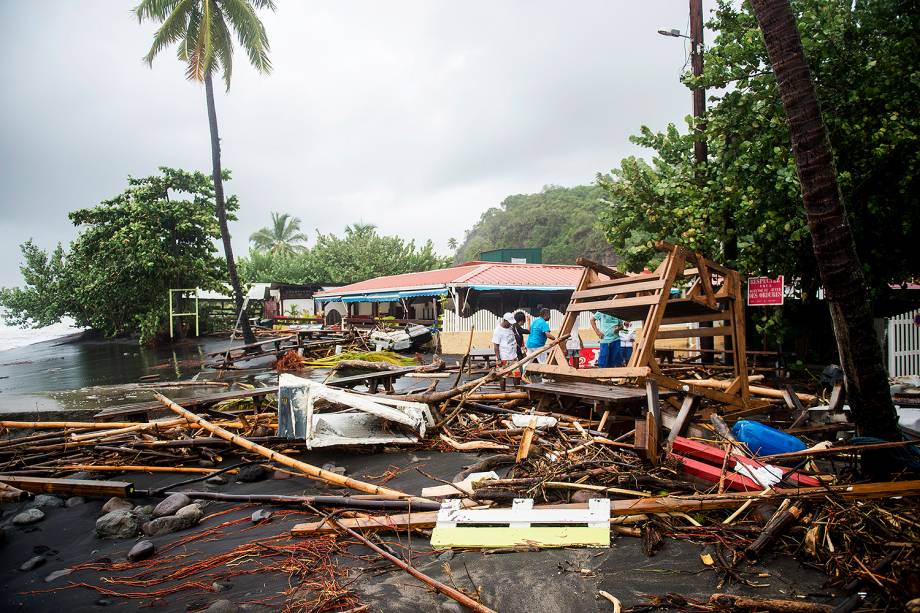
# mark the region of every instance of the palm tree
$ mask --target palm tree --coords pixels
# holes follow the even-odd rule
[[[846,377],[847,395],[856,425],[861,434],[893,440],[900,438],[896,412],[892,403],[880,344],[875,332],[867,288],[839,188],[833,154],[793,12],[788,0],[752,0],[752,6],[763,34],[786,115],[807,218],[819,271],[829,305],[842,366]]]
[[[234,33],[253,66],[260,72],[266,74],[270,72],[269,45],[266,32],[256,13],[256,9],[276,10],[273,0],[143,0],[133,11],[141,23],[146,19],[161,23],[145,60],[149,66],[159,53],[174,43],[178,43],[178,56],[187,66],[186,73],[187,79],[204,82],[211,140],[212,172],[215,194],[215,210],[219,221],[228,272],[238,312],[242,311],[244,303],[241,286],[232,250],[230,234],[227,221],[220,155],[220,145],[213,91],[212,74],[220,69],[228,91],[232,73],[233,37]],[[256,342],[247,317],[241,317],[244,340],[247,344]]]
[[[302,252],[307,248],[302,243],[307,242],[307,237],[300,230],[300,219],[286,214],[282,214],[271,212],[272,223],[270,227],[263,228],[252,234],[249,239],[254,245],[257,250],[271,253],[275,255],[291,255]]]
[[[452,237],[448,239],[447,244],[449,248],[450,249],[454,251],[456,250],[458,246],[458,242],[456,238]]]

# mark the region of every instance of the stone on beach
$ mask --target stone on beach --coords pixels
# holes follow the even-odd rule
[[[21,566],[20,564],[19,570],[25,572],[33,570],[41,566],[46,563],[46,558],[39,555],[31,558],[25,562]]]
[[[128,560],[134,562],[146,559],[152,556],[157,551],[155,546],[150,540],[142,540],[134,545],[129,551],[127,555]]]
[[[126,499],[118,497],[112,497],[102,507],[102,513],[105,514],[115,511],[129,511],[134,508],[134,505]]]
[[[47,584],[48,583],[52,582],[61,577],[71,574],[73,571],[73,569],[65,568],[53,572],[46,576],[44,580]]]
[[[148,536],[153,536],[172,533],[192,527],[202,518],[203,512],[199,506],[194,504],[191,504],[180,509],[175,515],[171,515],[154,519],[148,522],[143,525],[143,532]]]
[[[153,510],[153,517],[157,518],[174,515],[181,509],[187,506],[191,503],[191,499],[187,495],[180,493],[176,493],[169,496],[159,503]]]
[[[35,523],[44,519],[45,515],[41,510],[35,508],[31,508],[18,514],[11,520],[14,525],[29,525]]]
[[[64,506],[65,504],[64,500],[56,496],[52,495],[41,494],[36,496],[32,502],[32,506],[36,508],[59,508]]]
[[[70,508],[84,504],[85,500],[83,497],[78,496],[74,496],[69,498],[65,501],[65,507]]]
[[[99,538],[132,538],[137,534],[141,523],[139,518],[128,510],[118,510],[107,513],[96,520],[96,533]]]
[[[236,479],[241,482],[257,482],[266,479],[269,473],[269,472],[263,465],[258,464],[241,467],[236,477]]]
[[[272,515],[272,511],[261,509],[252,513],[251,519],[253,523],[258,523],[270,519]]]

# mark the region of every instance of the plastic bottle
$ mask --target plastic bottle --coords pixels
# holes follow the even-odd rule
[[[740,441],[745,443],[753,453],[760,455],[771,455],[804,450],[806,446],[801,440],[796,437],[756,421],[740,420],[732,427],[732,434]]]

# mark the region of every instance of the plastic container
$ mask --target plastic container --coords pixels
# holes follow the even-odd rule
[[[740,420],[732,428],[732,434],[740,441],[746,444],[753,453],[761,455],[769,455],[806,450],[806,445],[798,438],[756,421]]]

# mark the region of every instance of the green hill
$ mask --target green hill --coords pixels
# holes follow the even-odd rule
[[[574,264],[577,257],[582,256],[603,263],[612,264],[616,260],[613,250],[598,227],[598,218],[605,205],[600,200],[604,192],[596,186],[581,186],[571,187],[547,186],[539,193],[508,196],[498,207],[493,207],[484,212],[478,222],[467,232],[455,255],[455,261],[460,262],[478,259],[479,252],[502,248],[543,248],[543,263]]]

